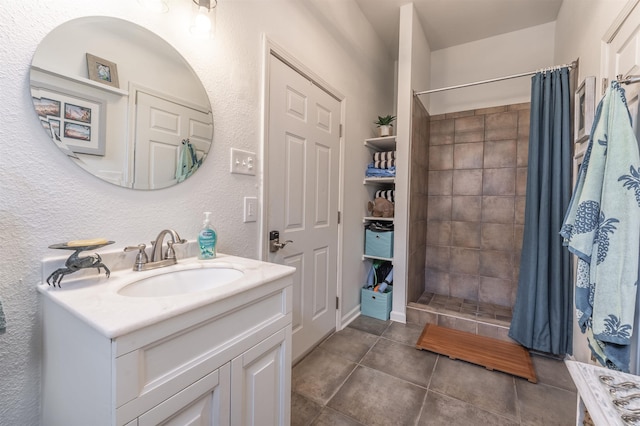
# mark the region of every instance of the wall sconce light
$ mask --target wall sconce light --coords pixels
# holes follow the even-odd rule
[[[146,9],[152,12],[157,13],[166,13],[169,9],[167,4],[165,0],[138,0],[138,3]]]
[[[215,32],[215,27],[216,13],[215,9],[217,5],[217,0],[192,0],[196,7],[192,21],[191,32],[195,36],[207,38],[212,36]]]

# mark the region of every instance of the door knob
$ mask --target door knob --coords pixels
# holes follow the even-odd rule
[[[270,252],[274,253],[283,248],[289,243],[293,243],[293,241],[291,240],[287,240],[283,242],[279,242],[279,231],[271,231],[269,235],[269,246]]]

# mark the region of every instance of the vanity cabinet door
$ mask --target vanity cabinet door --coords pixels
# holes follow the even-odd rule
[[[291,341],[291,325],[274,334],[236,358],[231,363],[231,421],[233,425],[289,425],[290,421]]]
[[[138,418],[138,426],[154,426],[158,425],[169,426],[219,426],[230,425],[229,399],[230,391],[230,365],[227,363],[215,371],[209,374],[145,413]]]
[[[113,351],[117,353],[115,373],[117,424],[125,423],[156,406],[251,348],[291,322],[287,309],[287,291],[279,290],[258,299],[247,302],[229,312],[222,312],[204,307],[201,312],[202,321],[185,322],[180,317],[116,338]]]

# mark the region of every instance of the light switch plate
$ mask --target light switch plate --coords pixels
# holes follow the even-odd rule
[[[258,208],[258,202],[256,197],[244,197],[244,216],[243,223],[253,222],[257,222]]]
[[[255,175],[256,163],[256,154],[252,152],[242,150],[234,148],[231,148],[231,157],[230,172],[236,174]]]

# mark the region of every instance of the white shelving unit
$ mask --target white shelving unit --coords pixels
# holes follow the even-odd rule
[[[363,223],[367,223],[371,221],[390,222],[393,222],[394,218],[386,218],[369,216],[365,216],[363,219]]]
[[[393,258],[388,258],[375,256],[365,255],[367,254],[363,255],[363,260],[367,259],[376,260],[380,260],[393,262]]]
[[[370,149],[372,153],[377,152],[394,151],[396,148],[396,140],[395,136],[388,136],[386,137],[372,138],[364,140],[364,145]],[[366,177],[363,182],[364,185],[372,186],[376,189],[393,189],[395,185],[395,177]],[[384,222],[393,222],[395,218],[386,218],[367,216],[363,216],[363,222],[365,225],[373,221]],[[365,255],[363,255],[363,260],[367,259],[389,261],[393,262],[393,258],[389,258]]]
[[[387,137],[382,137],[366,139],[364,143],[365,146],[371,148],[375,151],[391,151],[395,150],[396,145],[396,141],[395,136],[385,136]]]
[[[40,67],[32,65],[32,69],[47,74],[60,78],[62,78],[73,82],[82,84],[108,92],[123,96],[128,96],[128,91],[123,89],[117,88],[100,83],[80,76],[68,75],[64,73],[54,70]]]
[[[391,184],[391,185],[395,184],[395,178],[393,177],[369,177],[365,178],[363,183],[366,185],[367,184],[377,185],[386,184]]]

